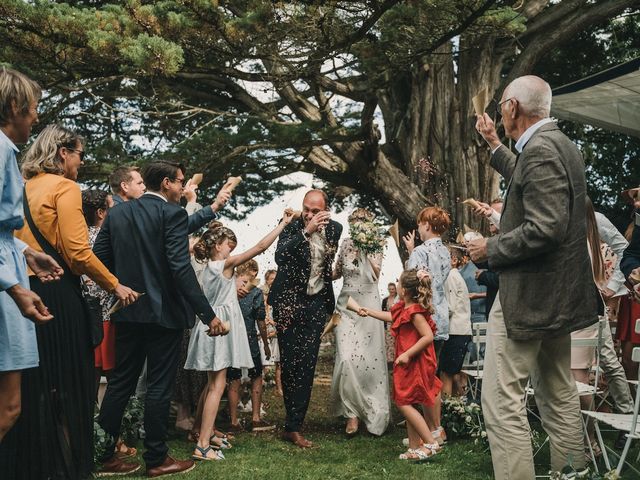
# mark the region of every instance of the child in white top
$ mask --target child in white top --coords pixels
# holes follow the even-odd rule
[[[197,460],[222,460],[224,456],[210,445],[210,438],[222,395],[226,385],[226,371],[228,367],[240,368],[253,366],[243,318],[237,298],[235,275],[235,267],[265,251],[276,239],[282,231],[293,219],[293,212],[287,210],[278,226],[249,250],[237,255],[230,255],[237,243],[236,235],[229,229],[218,223],[205,232],[193,249],[197,261],[207,262],[207,267],[201,276],[204,292],[218,316],[230,330],[228,335],[212,337],[206,326],[197,324],[192,331],[185,368],[207,371],[208,381],[204,403],[198,441],[192,457]]]

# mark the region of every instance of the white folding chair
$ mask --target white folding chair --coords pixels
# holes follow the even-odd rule
[[[640,475],[640,471],[632,465],[625,461],[633,440],[640,439],[640,425],[638,422],[638,415],[640,407],[640,388],[637,388],[635,398],[633,414],[617,414],[587,411],[583,411],[584,415],[591,417],[594,421],[597,438],[601,448],[607,470],[611,470],[611,463],[607,452],[616,453],[609,449],[604,442],[599,426],[599,422],[605,423],[617,430],[627,432],[627,439],[624,447],[617,464],[616,471],[617,475],[620,475],[625,463],[638,475]],[[635,362],[640,362],[640,347],[635,347],[632,353],[632,360]],[[636,319],[635,332],[640,334],[640,319]]]
[[[478,322],[472,324],[472,340],[475,346],[477,354],[477,360],[473,363],[466,363],[462,368],[461,373],[463,373],[467,376],[469,389],[472,393],[474,399],[477,399],[480,384],[483,378],[483,362],[480,357],[480,353],[486,344],[487,336],[488,322]]]

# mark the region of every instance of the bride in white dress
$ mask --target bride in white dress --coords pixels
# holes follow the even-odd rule
[[[334,271],[334,279],[343,278],[344,283],[335,308],[342,317],[335,329],[336,345],[335,362],[332,383],[332,399],[335,415],[347,418],[346,433],[353,436],[358,430],[359,421],[363,422],[369,432],[375,435],[381,435],[388,425],[390,412],[389,384],[385,348],[385,336],[383,323],[370,317],[360,317],[355,313],[346,310],[347,299],[351,296],[361,307],[379,309],[380,303],[378,282],[383,254],[367,255],[356,248],[349,237],[341,243]],[[349,217],[349,224],[359,220],[372,220],[373,214],[365,209],[357,209]]]

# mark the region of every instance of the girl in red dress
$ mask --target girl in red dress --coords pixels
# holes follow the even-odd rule
[[[391,328],[395,341],[395,358],[393,370],[393,398],[399,410],[405,416],[409,440],[409,450],[399,457],[404,460],[423,461],[436,454],[440,449],[421,413],[412,405],[417,404],[432,406],[440,392],[442,384],[436,375],[437,362],[433,342],[436,327],[431,315],[433,311],[431,304],[431,281],[427,273],[422,271],[407,270],[400,277],[400,296],[402,300],[394,305],[390,312],[379,311],[361,308],[358,313],[362,316],[370,316],[386,322],[393,322]]]

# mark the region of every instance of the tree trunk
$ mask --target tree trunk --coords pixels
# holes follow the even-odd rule
[[[486,85],[492,96],[500,81],[499,75],[503,61],[497,61],[491,42],[486,42],[487,48],[473,50],[473,54],[465,53],[465,40],[461,39],[461,54],[454,60],[451,43],[441,47],[434,57],[442,60],[437,63],[423,63],[412,71],[399,74],[389,90],[379,96],[380,106],[384,116],[387,145],[383,148],[375,168],[368,176],[372,188],[385,207],[397,217],[405,229],[415,228],[415,215],[424,207],[431,204],[440,206],[451,213],[453,224],[451,239],[455,238],[457,232],[465,227],[482,230],[488,226],[460,202],[469,197],[488,202],[498,195],[499,179],[489,164],[490,152],[485,142],[476,132],[472,98]],[[406,179],[400,179],[392,166],[397,166]]]

